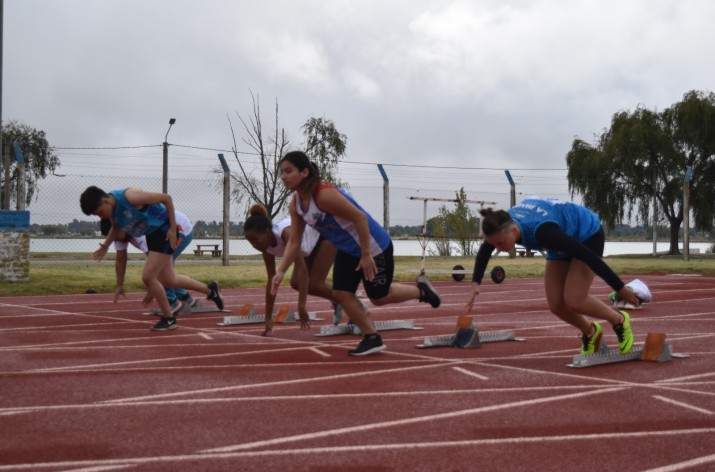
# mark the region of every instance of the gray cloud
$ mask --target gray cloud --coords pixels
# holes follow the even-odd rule
[[[171,117],[178,118],[169,138],[171,143],[228,150],[232,143],[226,116],[250,115],[250,90],[260,96],[265,126],[272,128],[275,101],[280,105],[280,122],[296,144],[300,142],[300,125],[312,115],[332,119],[349,138],[349,161],[405,164],[505,168],[565,168],[564,157],[575,135],[587,140],[608,125],[613,112],[642,105],[660,110],[679,100],[688,89],[711,90],[715,66],[708,56],[715,34],[709,22],[715,15],[715,3],[706,0],[562,1],[337,1],[121,0],[11,0],[5,2],[3,119],[16,119],[46,131],[52,145],[63,147],[160,145]],[[216,165],[215,152],[190,152],[172,147],[175,176],[207,171]],[[80,165],[87,172],[107,172],[106,156],[87,158],[68,152],[61,156],[65,166]],[[117,157],[125,164],[138,161],[160,175],[160,147],[151,150],[151,159],[131,153]],[[360,180],[368,173],[348,164],[343,171]],[[197,153],[207,160],[195,169]]]

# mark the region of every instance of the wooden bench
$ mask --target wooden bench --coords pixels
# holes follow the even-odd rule
[[[535,252],[529,250],[523,249],[519,249],[515,252],[521,257],[533,257],[535,253]]]
[[[197,244],[194,250],[194,254],[197,256],[201,256],[205,254],[210,254],[214,257],[221,257],[223,251],[220,249],[218,244]]]

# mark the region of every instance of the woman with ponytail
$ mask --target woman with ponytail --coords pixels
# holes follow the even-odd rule
[[[580,330],[582,334],[582,344],[581,353],[588,354],[597,351],[600,345],[602,331],[599,323],[590,321],[587,317],[600,319],[610,323],[618,339],[621,354],[629,353],[634,341],[629,314],[624,311],[617,312],[596,297],[588,294],[593,279],[596,274],[615,290],[622,300],[635,306],[640,302],[634,293],[612,270],[602,259],[605,237],[601,223],[597,215],[581,205],[561,201],[530,197],[506,211],[489,209],[480,210],[482,217],[482,232],[485,239],[477,253],[472,281],[472,292],[465,307],[470,313],[475,297],[479,294],[480,284],[486,267],[494,249],[505,252],[510,251],[517,243],[529,250],[546,251],[545,286],[547,302],[550,309],[556,316]]]
[[[304,232],[300,241],[300,257],[296,258],[294,270],[291,279],[291,286],[299,292],[298,312],[302,329],[308,329],[310,325],[306,304],[307,294],[324,298],[333,302],[334,317],[333,321],[336,325],[340,320],[341,307],[334,302],[331,287],[325,281],[335,259],[336,248],[311,228]],[[268,277],[265,295],[265,326],[264,337],[272,331],[272,316],[275,299],[275,294],[271,293],[271,282],[276,273],[276,257],[283,257],[286,245],[291,239],[291,218],[287,217],[273,225],[265,205],[255,204],[249,208],[249,215],[244,224],[244,234],[249,243],[262,254]]]
[[[292,236],[287,245],[284,256],[273,280],[273,292],[277,291],[285,272],[296,257],[299,249],[299,237],[311,226],[337,248],[333,272],[333,296],[363,334],[363,338],[357,348],[349,351],[349,355],[362,356],[382,351],[386,347],[356,294],[360,281],[372,303],[378,306],[415,299],[429,304],[436,309],[440,303],[440,297],[425,277],[419,277],[416,286],[392,283],[394,271],[393,248],[389,234],[346,192],[321,181],[318,169],[302,151],[294,151],[286,154],[280,161],[281,177],[286,188],[295,191],[290,207]]]

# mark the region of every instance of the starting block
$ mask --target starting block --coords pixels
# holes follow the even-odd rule
[[[637,360],[659,362],[666,362],[672,360],[672,358],[688,358],[689,354],[683,354],[673,353],[670,345],[666,342],[664,333],[651,332],[647,334],[646,340],[643,346],[633,347],[629,353],[621,355],[619,351],[615,349],[611,349],[607,344],[602,341],[598,351],[592,354],[578,354],[573,356],[572,363],[566,365],[569,367],[580,368]]]
[[[373,325],[378,332],[383,331],[403,329],[418,330],[423,329],[414,325],[414,320],[391,320],[387,321],[373,321]],[[315,334],[315,336],[331,336],[349,334],[355,334],[354,329],[352,325],[344,324],[346,325],[331,325],[321,326],[320,332]]]
[[[472,348],[480,347],[482,343],[486,343],[511,340],[516,341],[525,341],[525,338],[516,337],[514,333],[510,331],[497,331],[493,332],[479,333],[477,329],[472,322],[472,317],[467,315],[463,315],[458,318],[456,325],[456,333],[452,336],[425,337],[423,343],[415,346],[418,348],[443,347]]]
[[[254,304],[245,304],[241,309],[239,316],[226,316],[222,322],[216,324],[222,326],[265,323],[265,315],[259,315],[255,313]],[[279,310],[273,318],[274,323],[287,324],[296,322],[299,317],[292,309],[290,304],[283,304]],[[319,321],[323,319],[317,317],[315,312],[309,312],[309,319],[312,321]]]
[[[215,305],[211,306],[205,307],[200,300],[196,299],[194,306],[189,306],[188,304],[184,303],[181,309],[178,313],[179,315],[183,315],[195,313],[200,313],[223,312],[229,312],[231,311],[226,309],[220,310]]]

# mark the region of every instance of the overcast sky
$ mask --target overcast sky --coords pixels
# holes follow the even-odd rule
[[[443,187],[465,175],[476,182],[479,175],[502,180],[505,167],[526,181],[529,175],[545,176],[565,190],[564,172],[521,171],[525,169],[566,169],[565,158],[575,135],[589,141],[606,127],[615,112],[640,106],[661,110],[680,100],[688,90],[714,90],[715,64],[713,58],[715,2],[708,0],[378,0],[4,0],[3,120],[15,119],[45,131],[51,144],[59,148],[63,173],[118,173],[143,160],[142,172],[161,176],[161,149],[170,116],[178,119],[167,138],[170,144],[229,150],[233,144],[226,116],[251,115],[251,91],[260,97],[265,129],[273,131],[275,103],[279,105],[279,121],[297,148],[302,141],[301,126],[310,116],[331,119],[348,138],[346,177],[362,185],[382,185],[375,167],[356,163],[484,168],[498,171],[440,172],[388,166],[391,179],[415,182],[426,174]],[[215,164],[215,152],[173,146],[171,176],[203,172]],[[157,147],[127,152],[62,150],[71,147],[117,147],[146,145]],[[239,142],[239,152],[251,151]]]

